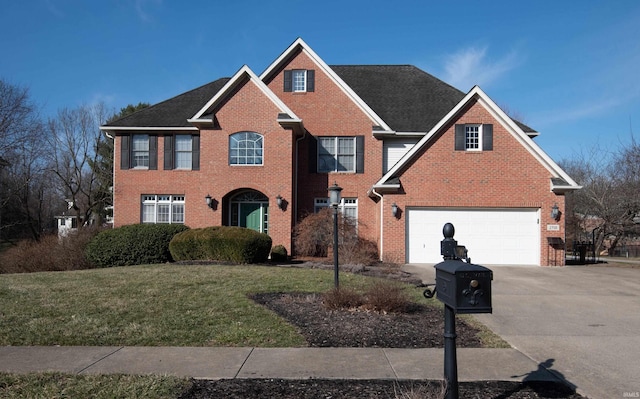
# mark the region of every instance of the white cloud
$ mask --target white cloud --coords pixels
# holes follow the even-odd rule
[[[138,15],[140,19],[144,22],[148,22],[152,21],[151,15],[147,11],[148,6],[149,4],[158,6],[162,4],[162,0],[135,0],[135,8]]]
[[[495,60],[490,60],[487,55],[488,47],[471,47],[463,49],[452,55],[446,56],[445,63],[445,81],[454,86],[464,91],[469,90],[476,84],[484,88],[493,82],[499,80],[507,73],[519,64],[519,54],[514,50]]]

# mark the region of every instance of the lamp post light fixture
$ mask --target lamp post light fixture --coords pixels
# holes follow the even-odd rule
[[[334,181],[334,185],[328,188],[330,205],[333,207],[333,247],[334,269],[334,288],[337,289],[339,288],[339,269],[338,265],[339,261],[338,254],[338,207],[341,201],[341,194],[342,188],[336,184],[338,183]]]

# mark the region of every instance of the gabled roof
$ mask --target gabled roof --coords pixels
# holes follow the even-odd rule
[[[245,65],[213,96],[209,99],[207,103],[189,118],[188,122],[196,125],[205,124],[213,124],[211,112],[222,102],[228,98],[239,85],[248,80],[257,86],[268,99],[273,102],[279,111],[275,116],[279,122],[284,121],[289,125],[297,123],[301,129],[302,122],[288,106],[276,95],[266,85],[249,67]]]
[[[395,164],[372,188],[379,191],[396,191],[400,186],[397,179],[406,166],[417,156],[424,147],[437,137],[440,130],[459,116],[462,109],[472,101],[477,101],[487,109],[494,117],[498,121],[552,174],[551,191],[558,192],[580,189],[581,187],[544,152],[523,130],[520,124],[515,122],[500,109],[478,86],[474,86],[449,112],[430,129],[428,133]]]
[[[356,93],[349,85],[344,82],[342,78],[317,55],[301,38],[297,38],[260,76],[260,79],[268,84],[272,79],[290,59],[302,51],[342,90],[371,120],[372,125],[384,130],[391,130],[386,122],[361,98]]]
[[[101,126],[101,130],[128,130],[132,128],[142,129],[147,128],[154,130],[158,128],[173,128],[196,129],[188,120],[229,81],[229,78],[222,78],[172,98],[146,108],[112,122],[105,126]]]

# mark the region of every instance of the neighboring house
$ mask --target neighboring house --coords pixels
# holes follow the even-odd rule
[[[440,248],[443,224],[451,221],[456,229],[455,239],[467,247],[473,263],[492,264],[564,264],[564,192],[581,188],[532,141],[536,131],[508,117],[477,85],[466,94],[410,65],[328,66],[302,39],[297,39],[259,76],[245,65],[232,78],[222,78],[101,127],[115,138],[114,205],[114,227],[137,223],[183,223],[193,228],[218,225],[244,226],[268,233],[275,244],[282,244],[291,252],[293,227],[306,215],[329,205],[327,188],[335,182],[343,188],[340,210],[359,220],[358,234],[377,243],[381,259],[398,262],[432,263],[441,261]],[[554,206],[560,211],[557,219],[550,216]]]

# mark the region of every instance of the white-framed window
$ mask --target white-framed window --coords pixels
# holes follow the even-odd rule
[[[254,132],[239,132],[229,136],[229,165],[263,165],[264,160],[263,153],[264,140],[262,135]]]
[[[292,92],[296,93],[313,92],[315,91],[315,70],[293,69],[293,70],[284,70],[284,92]]]
[[[149,135],[145,134],[134,134],[132,137],[132,144],[131,149],[132,158],[131,156],[132,162],[131,167],[136,168],[149,168]]]
[[[468,151],[480,151],[482,148],[482,125],[476,125],[466,124],[465,127],[465,149]]]
[[[193,146],[192,141],[192,135],[175,135],[175,169],[192,169],[192,150]]]
[[[356,172],[356,137],[318,137],[318,172]]]
[[[341,198],[340,204],[338,206],[339,211],[345,216],[354,220],[357,220],[358,216],[358,202],[357,198]],[[329,198],[316,198],[314,201],[314,212],[316,213],[320,211],[321,209],[330,207]]]
[[[185,216],[185,195],[142,195],[142,223],[156,223],[179,224],[184,224]]]
[[[293,70],[292,73],[293,92],[306,92],[307,88],[307,70]]]

